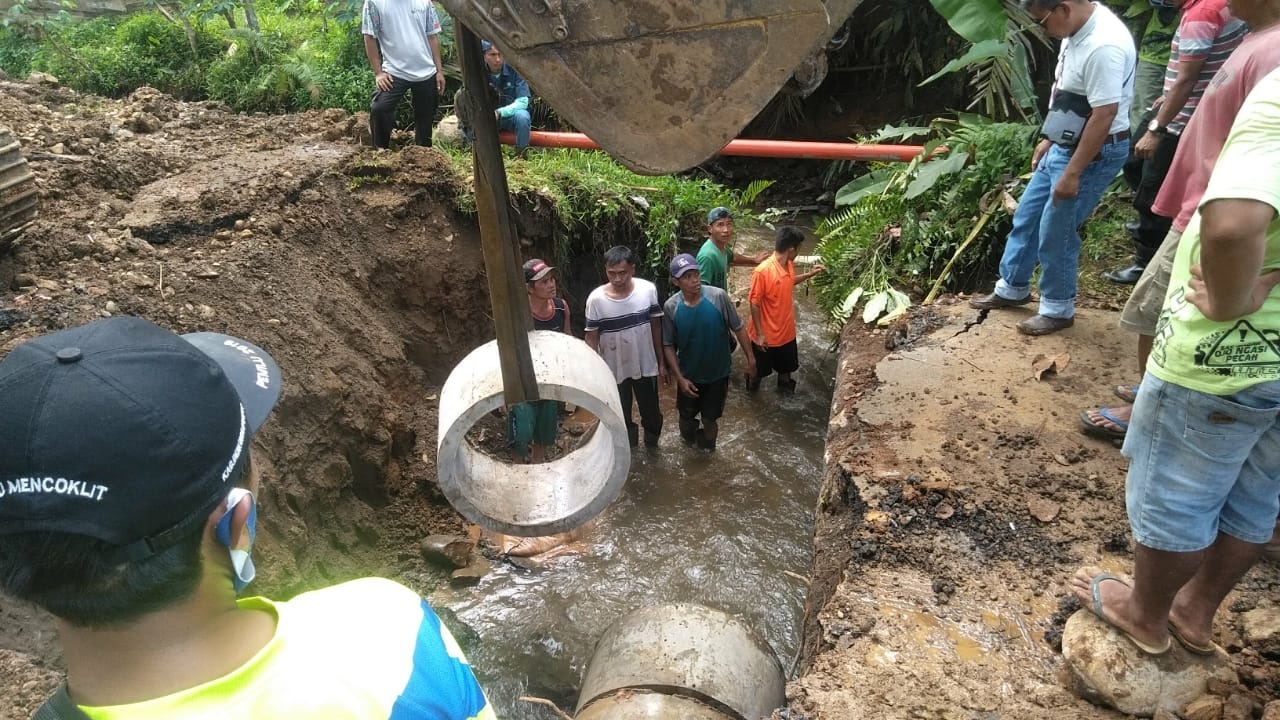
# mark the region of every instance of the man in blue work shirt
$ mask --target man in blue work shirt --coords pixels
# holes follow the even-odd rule
[[[531,117],[528,108],[530,100],[530,90],[528,84],[516,70],[506,63],[501,50],[488,41],[482,40],[481,45],[490,83],[497,96],[497,107],[495,114],[499,129],[513,132],[516,137],[516,149],[518,154],[523,154],[530,142]],[[470,141],[473,137],[470,128],[466,126],[466,112],[458,110],[464,136]],[[455,103],[460,105],[466,89],[458,93]]]

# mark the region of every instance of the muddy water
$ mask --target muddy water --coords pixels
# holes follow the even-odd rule
[[[535,720],[553,716],[547,708],[517,700],[521,695],[543,696],[572,713],[579,682],[590,660],[596,639],[614,621],[637,607],[681,601],[700,603],[729,612],[749,622],[770,644],[789,673],[799,649],[806,574],[810,565],[813,513],[822,473],[823,452],[835,363],[820,314],[802,287],[797,289],[799,343],[802,366],[795,395],[780,396],[770,376],[755,395],[747,395],[741,384],[742,353],[734,354],[734,378],[714,454],[684,447],[678,435],[672,390],[665,390],[661,401],[666,417],[660,448],[634,450],[630,476],[621,496],[605,513],[587,541],[585,553],[553,560],[547,566],[529,570],[501,563],[475,587],[442,589],[431,598],[433,605],[450,610],[476,633],[469,658],[501,718]],[[748,269],[733,269],[731,293],[744,313]],[[749,237],[748,242],[764,247],[764,239]]]

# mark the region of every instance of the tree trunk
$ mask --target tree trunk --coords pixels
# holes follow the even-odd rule
[[[224,17],[227,22],[230,29],[234,29],[237,27],[235,19],[234,14],[231,10],[224,10],[222,13]]]
[[[243,8],[245,16],[246,26],[255,32],[259,32],[260,28],[254,3],[254,0],[244,0],[243,4]]]
[[[174,12],[170,10],[160,3],[155,3],[154,7],[167,19],[172,22],[181,26],[187,39],[193,58],[198,59],[199,55],[198,48],[197,37],[193,27],[190,23],[189,18],[178,7],[175,18]]]

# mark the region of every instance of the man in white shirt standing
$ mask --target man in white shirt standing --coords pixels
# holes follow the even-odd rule
[[[602,356],[615,375],[631,447],[639,444],[639,428],[632,418],[633,399],[639,408],[646,446],[656,448],[663,422],[658,400],[658,379],[665,385],[669,382],[662,346],[662,310],[655,285],[647,280],[635,277],[635,255],[628,247],[616,246],[606,252],[604,258],[608,282],[592,291],[585,305],[585,342]]]
[[[432,129],[439,96],[445,85],[438,36],[441,26],[432,0],[365,0],[361,27],[367,59],[375,75],[375,87],[370,108],[370,128],[374,148],[385,149],[389,147],[396,110],[406,91],[411,90],[415,122],[415,145],[431,147]]]
[[[1051,37],[1064,39],[1058,61],[1050,109],[1041,132],[1044,139],[1035,148],[1031,164],[1034,173],[1019,201],[1000,265],[1000,279],[992,293],[970,299],[970,306],[982,310],[1024,305],[1030,301],[1031,277],[1037,264],[1041,265],[1039,313],[1016,324],[1019,332],[1032,336],[1052,333],[1073,326],[1080,244],[1079,226],[1088,218],[1129,155],[1129,116],[1137,54],[1131,34],[1122,21],[1102,4],[1085,0],[1022,0],[1022,5]]]

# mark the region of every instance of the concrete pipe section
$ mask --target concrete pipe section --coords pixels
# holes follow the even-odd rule
[[[638,720],[644,718],[689,718],[693,720],[760,720],[785,703],[783,670],[770,647],[745,623],[725,613],[696,604],[680,603],[639,609],[619,620],[599,639],[585,675],[576,712],[577,720]]]
[[[600,356],[579,339],[558,332],[535,331],[528,334],[539,392],[543,399],[572,403],[594,414],[601,423],[579,448],[548,463],[515,465],[481,452],[465,440],[468,432],[483,416],[504,405],[502,380],[496,340],[474,350],[454,368],[441,391],[437,461],[440,486],[447,499],[464,517],[486,529],[516,536],[543,536],[575,529],[597,515],[618,496],[629,472],[630,449],[614,375]]]

